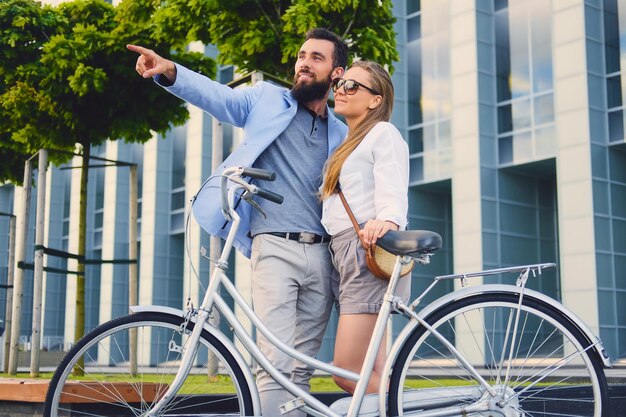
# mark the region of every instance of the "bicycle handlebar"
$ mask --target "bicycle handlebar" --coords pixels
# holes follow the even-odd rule
[[[275,172],[268,171],[263,169],[256,168],[242,167],[242,175],[261,180],[274,181],[276,177]]]
[[[268,200],[278,204],[282,204],[284,200],[283,196],[273,192],[256,187],[256,194],[260,197]]]
[[[261,188],[242,179],[242,175],[257,179],[273,181],[277,177],[275,173],[263,169],[243,167],[239,167],[230,167],[225,169],[221,176],[221,192],[222,212],[226,220],[229,221],[233,220],[234,194],[229,193],[227,184],[229,180],[234,183],[236,188],[245,190],[250,193],[278,204],[282,204],[284,197],[275,193]],[[251,199],[249,203],[256,207],[255,208],[260,209]]]

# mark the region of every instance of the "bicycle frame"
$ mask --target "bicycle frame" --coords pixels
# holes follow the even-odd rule
[[[525,282],[531,271],[540,273],[543,268],[556,266],[552,264],[540,264],[478,272],[467,274],[436,277],[434,282],[411,304],[407,305],[394,294],[399,281],[401,268],[411,258],[398,256],[368,348],[363,366],[359,374],[326,363],[305,355],[280,341],[259,318],[234,285],[226,276],[227,262],[240,221],[239,215],[232,209],[238,190],[254,191],[254,186],[244,182],[241,178],[227,178],[235,170],[230,168],[222,179],[222,205],[229,208],[223,213],[232,223],[220,257],[212,273],[208,287],[200,306],[189,313],[195,315],[195,326],[188,339],[187,348],[183,354],[178,372],[166,392],[146,416],[155,416],[176,394],[191,370],[196,354],[201,332],[205,328],[211,328],[216,333],[222,332],[206,323],[212,309],[216,308],[232,328],[244,347],[260,365],[282,386],[297,398],[285,405],[285,412],[298,408],[316,416],[342,417],[342,416],[296,385],[278,371],[256,345],[252,337],[220,294],[220,289],[224,288],[252,324],[275,346],[288,355],[316,369],[357,382],[356,388],[349,405],[347,417],[358,416],[374,366],[375,358],[384,336],[388,319],[393,311],[398,311],[411,318],[392,347],[386,362],[381,380],[386,381],[398,351],[404,339],[418,325],[426,327],[444,344],[484,389],[485,395],[473,404],[453,407],[421,414],[425,416],[448,416],[471,412],[488,411],[488,399],[497,395],[496,391],[441,333],[431,328],[425,320],[426,313],[433,310],[433,305],[443,305],[443,301],[437,300],[416,314],[415,309],[423,298],[439,281],[453,279],[461,279],[463,283],[469,277],[490,275],[508,272],[521,272],[518,281],[520,305],[525,293]],[[379,410],[384,410],[386,389],[382,381],[379,396]],[[456,291],[440,299],[448,302],[462,291]],[[226,195],[224,190],[229,179],[234,183]],[[578,320],[579,327],[589,335],[594,335]],[[599,339],[595,338],[594,348],[602,349]],[[508,370],[505,370],[505,386],[508,380]],[[514,319],[510,324],[518,326]],[[477,290],[467,289],[466,293]],[[507,289],[516,287],[508,285]]]

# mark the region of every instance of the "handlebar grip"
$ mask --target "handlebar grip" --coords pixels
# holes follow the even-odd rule
[[[283,196],[273,192],[259,188],[257,186],[256,194],[260,197],[268,200],[278,204],[282,204],[284,200]]]
[[[262,169],[245,167],[242,170],[242,175],[257,179],[263,180],[274,181],[277,175],[273,172]]]

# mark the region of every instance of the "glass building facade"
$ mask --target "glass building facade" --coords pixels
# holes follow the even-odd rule
[[[626,49],[626,0],[394,0],[395,27],[400,60],[395,66],[396,101],[392,120],[407,140],[410,152],[409,228],[435,230],[443,236],[444,246],[426,267],[414,268],[412,295],[418,295],[438,275],[541,262],[556,262],[559,267],[529,281],[529,286],[561,301],[599,334],[613,361],[626,358],[626,142],[624,136],[626,84],[621,68]],[[140,304],[154,303],[181,308],[200,291],[184,249],[185,214],[192,196],[210,172],[214,126],[210,117],[191,107],[189,123],[141,146],[112,142],[92,151],[97,156],[136,163],[139,168],[139,238]],[[96,259],[128,258],[128,168],[92,169],[89,182],[88,258]],[[54,167],[49,170],[46,246],[75,252],[78,172]],[[127,312],[127,266],[106,264],[87,267],[87,328]],[[74,276],[46,273],[44,343],[69,344],[73,337]],[[197,254],[201,246],[209,247],[209,237],[195,229],[188,238],[193,265],[205,284],[209,267]],[[0,189],[0,213],[18,213],[22,191],[3,185]],[[32,314],[32,272],[27,270],[21,333],[27,341]],[[249,265],[240,255],[232,255],[232,278],[248,296]],[[0,215],[0,284],[5,284],[7,271],[8,217]],[[324,343],[321,359],[331,360],[336,318],[332,319]],[[241,133],[224,125],[224,155],[237,143]],[[75,268],[72,261],[48,258],[47,265],[62,269]],[[455,282],[438,286],[424,302],[453,290]],[[224,83],[234,79],[233,67],[219,70],[218,79]],[[513,277],[493,276],[483,282],[512,282]],[[32,262],[33,238],[29,236],[26,262]],[[205,53],[215,56],[216,50],[206,47]]]

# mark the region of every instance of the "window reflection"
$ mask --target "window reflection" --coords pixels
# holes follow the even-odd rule
[[[507,164],[513,162],[513,153],[512,136],[506,136],[504,137],[500,137],[498,141],[498,146],[499,164],[504,165],[502,164]]]
[[[423,168],[423,160],[422,155],[418,157],[412,157],[410,160],[410,165],[409,178],[411,183],[422,181],[424,179]]]
[[[409,95],[408,106],[409,124],[414,125],[422,122],[422,116],[421,97],[422,93],[421,66],[421,43],[419,40],[409,44],[407,47],[408,63],[409,75],[408,79]]]
[[[437,140],[436,125],[435,124],[423,125],[423,138],[424,150],[428,152],[428,151],[432,151],[438,148],[437,144]]]
[[[528,36],[529,27],[528,26],[528,3],[516,1],[509,1],[509,39],[510,57],[511,75],[510,73],[512,98],[520,97],[530,94],[530,68]]]
[[[533,92],[537,93],[553,89],[552,54],[552,38],[551,33],[552,29],[551,18],[551,1],[536,0],[529,3],[530,7],[530,16],[532,16],[531,44],[532,52],[532,64]]]
[[[170,221],[170,230],[172,234],[184,233],[184,223],[183,225],[185,202],[185,180],[186,170],[185,166],[186,154],[186,125],[184,126],[175,128],[172,132],[172,188],[170,194],[170,206],[171,210]]]
[[[417,12],[420,10],[420,0],[407,0],[407,14],[409,14]]]
[[[610,108],[618,107],[622,105],[622,99],[620,85],[621,85],[620,78],[619,74],[613,76],[607,77],[607,106],[610,110]]]
[[[514,162],[525,161],[529,160],[533,155],[533,148],[532,137],[531,132],[523,132],[525,133],[514,134],[513,139],[513,150]]]
[[[621,72],[621,60],[626,59],[626,1],[622,0],[604,0],[604,25],[606,81],[606,91],[608,114],[609,142],[620,142],[624,141],[624,126],[623,97],[625,93],[626,83],[623,77],[626,75]],[[623,35],[624,39],[620,39]]]
[[[604,0],[604,25],[605,47],[605,59],[606,71],[608,74],[620,71],[620,51],[619,28],[619,23],[617,11],[617,0]]]
[[[438,124],[438,140],[440,148],[446,148],[451,147],[452,143],[451,142],[451,124],[449,120],[443,121]]]
[[[450,86],[450,1],[437,0],[425,2],[407,1],[407,37],[406,41],[408,81],[408,100],[409,146],[412,157],[410,178],[412,183],[449,177],[451,168],[451,151],[450,128],[451,103]]]
[[[417,40],[420,38],[421,31],[420,26],[420,21],[421,15],[416,16],[408,19],[407,24],[407,41],[410,42]]]
[[[513,127],[512,117],[511,104],[500,106],[498,108],[498,132],[503,133],[512,131]]]
[[[498,146],[499,164],[519,163],[539,158],[554,156],[555,149],[553,129],[554,117],[552,54],[552,5],[550,1],[540,0],[494,0],[497,92],[498,103],[497,118],[499,139]]]
[[[609,113],[609,141],[612,142],[623,140],[624,136],[623,110],[618,110]]]
[[[550,93],[545,95],[535,97],[534,102],[534,121],[535,125],[538,125],[555,121],[554,120],[554,104],[553,95],[554,94]]]
[[[495,13],[496,49],[496,65],[497,87],[497,93],[498,101],[510,100],[511,96],[510,78],[511,68],[510,64],[509,43],[508,16],[508,9],[502,8]],[[506,3],[506,1],[501,0],[500,3]]]
[[[525,99],[521,100],[513,101],[512,108],[512,112],[513,126],[514,130],[524,129],[530,127],[531,125],[530,103],[530,99]]]
[[[418,129],[413,129],[409,131],[409,150],[410,154],[422,153],[424,149],[423,145],[422,128],[416,128]]]

